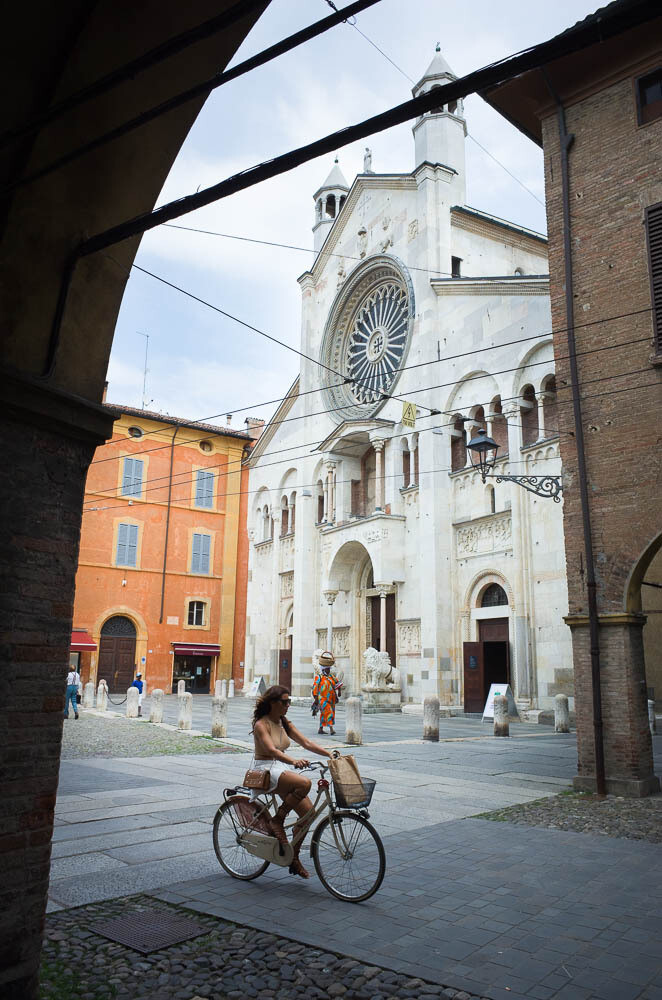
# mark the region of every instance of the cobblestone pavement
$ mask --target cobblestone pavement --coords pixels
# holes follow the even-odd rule
[[[146,896],[137,897],[75,909],[48,916],[42,964],[40,1000],[59,1000],[63,997],[91,1000],[138,998],[145,1000],[318,1000],[329,997],[347,1000],[386,1000],[391,997],[409,1000],[441,998],[448,1000],[474,1000],[474,995],[366,964],[320,948],[310,947],[274,934],[246,928],[230,922],[177,908]],[[192,918],[207,930],[203,936],[145,955],[88,930],[97,922],[139,912],[165,910]]]
[[[64,721],[61,759],[66,760],[97,757],[111,758],[146,757],[168,755],[219,753],[233,752],[231,748],[203,736],[191,736],[152,725],[145,719],[131,720],[114,715],[103,716],[80,711],[78,721],[71,717]]]
[[[520,825],[545,827],[549,829],[590,833],[611,837],[645,841],[662,845],[662,793],[642,799],[627,799],[623,797],[609,796],[602,798],[586,793],[564,793],[558,796],[512,806],[492,812],[479,814],[481,818]]]

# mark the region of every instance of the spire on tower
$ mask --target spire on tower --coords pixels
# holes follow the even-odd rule
[[[315,202],[314,249],[319,250],[324,242],[329,230],[343,206],[349,191],[349,186],[339,166],[337,155],[331,170],[325,181],[313,196]]]

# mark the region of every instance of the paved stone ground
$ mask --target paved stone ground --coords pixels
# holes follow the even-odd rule
[[[348,958],[329,951],[310,947],[272,933],[256,931],[213,917],[195,914],[195,921],[205,928],[204,935],[178,945],[145,955],[94,933],[87,928],[103,920],[164,910],[191,917],[191,913],[149,897],[139,896],[118,902],[97,904],[50,916],[47,921],[41,983],[41,1000],[55,1000],[63,995],[89,1000],[136,998],[147,1000],[227,1000],[303,1000],[332,997],[348,1000],[386,1000],[390,997],[412,1000],[422,997],[469,1000],[469,994]]]
[[[80,710],[78,721],[71,717],[64,724],[61,759],[66,760],[94,757],[149,757],[153,756],[232,752],[232,747],[222,745],[203,736],[193,736],[150,724],[146,719],[130,720],[117,715],[98,715]]]
[[[385,839],[388,874],[378,894],[362,905],[343,904],[329,896],[315,877],[306,883],[273,866],[254,883],[238,883],[220,870],[210,845],[210,824],[223,787],[237,782],[251,759],[247,753],[66,760],[62,764],[54,842],[49,927],[72,916],[83,927],[88,913],[68,907],[122,905],[120,898],[143,893],[195,911],[206,919],[231,922],[302,945],[374,967],[493,1000],[635,1000],[662,1000],[662,969],[660,964],[662,849],[655,844],[466,817],[487,811],[523,806],[568,788],[576,767],[574,736],[553,734],[546,726],[512,726],[512,740],[492,739],[489,728],[471,719],[442,720],[440,744],[420,742],[421,719],[403,716],[366,717],[366,745],[354,750],[363,774],[379,780],[370,818]],[[240,743],[248,728],[250,706],[237,700],[231,709],[230,744]],[[301,709],[292,712],[296,726],[313,735],[315,722]],[[269,984],[279,997],[293,984],[270,970]],[[379,991],[356,996],[385,997],[397,993],[385,978]],[[216,991],[184,994],[224,1000],[224,985]],[[234,948],[228,948],[224,960],[234,961]],[[153,997],[179,996],[170,989]],[[146,724],[127,723],[140,733]],[[410,996],[426,995],[422,985]],[[184,966],[192,977],[198,966]],[[296,964],[283,958],[283,969]]]
[[[540,826],[550,829],[567,830],[644,841],[662,845],[662,793],[636,800],[613,796],[602,798],[587,793],[572,793],[539,800],[483,814],[482,818],[521,825]]]

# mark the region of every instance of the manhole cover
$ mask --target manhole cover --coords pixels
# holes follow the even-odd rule
[[[90,926],[91,931],[144,954],[158,950],[207,933],[207,928],[185,917],[165,911],[141,911]]]

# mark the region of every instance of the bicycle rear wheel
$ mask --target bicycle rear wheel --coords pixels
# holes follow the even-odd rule
[[[247,810],[254,808],[247,797],[235,795],[229,798],[219,806],[213,822],[213,845],[218,860],[224,869],[235,878],[243,880],[251,880],[263,874],[269,866],[269,862],[253,855],[241,844],[240,835]]]
[[[321,882],[330,893],[343,901],[360,902],[369,898],[380,888],[385,872],[385,852],[381,839],[370,823],[362,817],[351,811],[342,811],[325,817],[315,830],[311,844],[311,852],[315,868]]]

